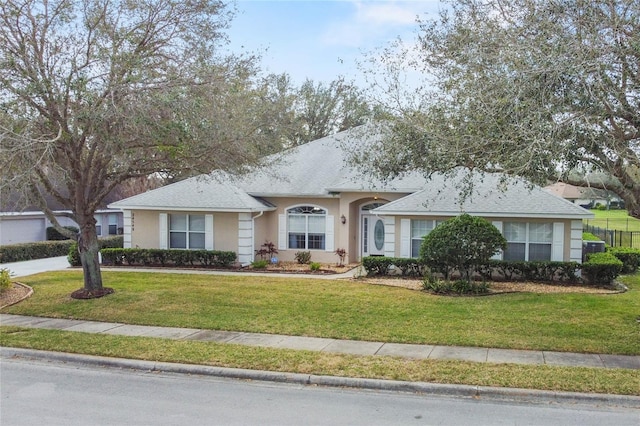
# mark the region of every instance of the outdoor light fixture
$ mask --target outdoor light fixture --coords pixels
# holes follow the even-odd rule
[[[346,217],[343,215],[345,214],[342,214],[340,220],[341,218],[341,223],[344,224],[346,223]]]

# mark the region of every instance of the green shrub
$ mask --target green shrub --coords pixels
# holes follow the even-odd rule
[[[448,294],[467,295],[471,294],[473,295],[489,293],[489,287],[487,283],[483,282],[477,282],[465,280],[446,281],[430,278],[426,278],[423,282],[423,289],[431,293],[444,295]]]
[[[46,258],[63,256],[67,254],[73,242],[69,239],[64,241],[48,241],[28,243],[8,245],[0,246],[0,263],[6,263]]]
[[[267,260],[262,259],[260,260],[256,260],[251,263],[251,267],[255,269],[266,269],[269,263]]]
[[[582,264],[582,271],[583,277],[587,283],[594,285],[610,285],[613,281],[623,270],[623,262],[612,254],[607,252],[602,253],[593,253],[588,255],[587,261]]]
[[[401,272],[401,276],[412,277],[424,277],[427,268],[416,259],[410,258],[392,258],[392,265],[398,268]]]
[[[295,253],[294,257],[298,264],[308,264],[311,260],[311,252],[309,251],[300,251]]]
[[[622,261],[623,265],[622,273],[628,274],[635,272],[640,264],[640,249],[624,247],[608,247],[607,252],[613,255],[621,261]]]
[[[457,217],[447,220],[424,237],[420,250],[420,261],[432,270],[443,274],[445,279],[449,279],[452,272],[457,270],[462,278],[468,281],[471,280],[471,274],[481,265],[485,263],[500,250],[506,249],[506,240],[494,225],[482,218],[463,214]]]
[[[227,268],[232,266],[236,259],[236,253],[228,251],[200,250],[154,249],[124,248],[106,248],[101,250],[103,264],[137,266],[197,266]]]
[[[381,275],[383,276],[389,274],[389,268],[394,264],[395,258],[386,257],[380,256],[367,256],[362,259],[362,265],[365,269],[369,275]]]
[[[8,268],[1,268],[0,271],[0,293],[5,291],[11,288],[11,277],[10,279],[11,274]]]
[[[113,237],[107,237],[98,239],[100,250],[107,248],[123,248],[124,238],[123,236],[115,236]],[[81,266],[81,262],[78,250],[77,243],[73,242],[70,246],[67,252],[67,257],[68,261],[71,266]]]
[[[310,265],[310,270],[312,271],[316,271],[320,270],[321,266],[321,264],[317,262],[311,262]]]
[[[70,238],[60,233],[55,227],[51,226],[46,228],[46,240],[50,241],[65,240],[69,240]],[[79,232],[79,228],[72,226],[64,226],[63,228],[70,231],[74,234],[76,234]]]

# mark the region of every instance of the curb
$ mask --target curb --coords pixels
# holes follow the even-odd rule
[[[0,358],[20,358],[72,364],[143,371],[206,376],[245,380],[263,381],[303,385],[334,387],[412,393],[435,396],[458,397],[484,400],[547,404],[554,403],[593,405],[640,409],[640,397],[623,395],[597,394],[490,387],[400,381],[313,375],[297,373],[278,372],[162,362],[127,359],[16,348],[0,347]]]

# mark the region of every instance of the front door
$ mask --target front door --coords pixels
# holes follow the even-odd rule
[[[362,240],[363,256],[384,256],[385,229],[383,219],[375,215],[362,214]]]

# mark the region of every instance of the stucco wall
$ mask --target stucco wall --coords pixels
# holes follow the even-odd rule
[[[338,262],[338,257],[334,254],[335,249],[342,248],[347,251],[347,262],[354,262],[359,261],[361,252],[360,233],[360,210],[361,206],[371,202],[380,201],[393,201],[408,194],[372,193],[344,193],[338,194],[334,197],[320,198],[266,198],[267,201],[277,206],[275,211],[267,212],[256,220],[255,235],[255,250],[259,250],[261,245],[268,241],[278,245],[279,215],[286,214],[286,210],[294,206],[305,205],[318,206],[327,209],[328,215],[332,215],[334,219],[334,250],[329,251],[319,250],[309,250],[312,254],[312,261],[327,263]],[[301,250],[291,249],[279,250],[278,257],[280,261],[294,261],[296,252]],[[344,214],[346,223],[342,225],[341,218]]]
[[[133,210],[132,215],[131,248],[159,248],[159,211],[151,211]]]
[[[160,246],[159,233],[159,214],[164,213],[171,214],[171,211],[155,211],[133,210],[132,216],[131,246],[142,248],[157,248]],[[208,214],[213,214],[214,218],[214,249],[219,250],[238,251],[238,213],[222,213],[192,212],[176,212],[179,214],[193,214],[197,215]]]

